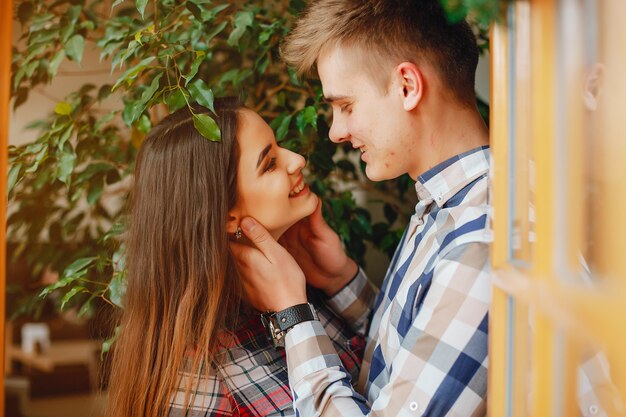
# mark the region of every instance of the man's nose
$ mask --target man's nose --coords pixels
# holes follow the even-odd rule
[[[341,143],[347,141],[349,138],[349,133],[347,128],[347,124],[345,118],[340,114],[333,112],[333,118],[330,130],[329,131],[329,137],[332,142],[337,143]]]

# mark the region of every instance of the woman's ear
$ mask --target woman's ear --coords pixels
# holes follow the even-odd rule
[[[418,66],[410,62],[401,62],[396,68],[395,72],[398,77],[402,91],[402,98],[404,110],[411,111],[417,107],[423,95],[424,89],[424,81],[422,73]]]
[[[228,214],[228,218],[226,224],[226,229],[229,234],[234,234],[239,226],[241,218],[240,219],[239,213],[235,210],[231,210]]]

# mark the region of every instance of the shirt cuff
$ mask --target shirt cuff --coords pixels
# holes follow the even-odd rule
[[[359,267],[357,274],[345,287],[332,297],[327,300],[327,305],[343,318],[346,322],[351,324],[359,332],[362,325],[366,320],[373,305],[375,297],[378,291],[374,285],[369,280],[363,270]]]
[[[339,366],[343,366],[324,328],[320,322],[316,320],[299,323],[295,326],[285,335],[285,349],[287,360],[290,382],[294,383],[301,380],[308,375],[330,367]]]

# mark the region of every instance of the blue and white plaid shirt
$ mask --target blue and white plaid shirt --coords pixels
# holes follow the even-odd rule
[[[392,261],[378,296],[362,272],[330,301],[330,306],[359,332],[365,333],[369,326],[366,350],[356,391],[351,387],[349,374],[342,365],[320,323],[315,321],[298,324],[285,336],[289,378],[297,412],[302,417],[315,416],[481,416],[486,414],[487,374],[487,327],[490,297],[489,246],[491,235],[488,225],[490,206],[488,197],[489,147],[481,147],[456,156],[438,165],[419,177],[416,187],[419,202]]]

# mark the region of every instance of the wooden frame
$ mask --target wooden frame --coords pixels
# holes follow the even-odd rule
[[[489,416],[577,416],[577,370],[585,347],[592,341],[599,344],[611,364],[611,380],[620,393],[622,401],[626,400],[626,340],[620,330],[626,313],[626,257],[622,254],[626,241],[626,219],[623,215],[626,198],[626,165],[623,160],[626,150],[626,143],[623,139],[623,117],[618,113],[626,99],[626,81],[620,73],[626,65],[626,56],[621,52],[618,39],[626,39],[626,27],[619,21],[626,11],[626,3],[619,0],[606,0],[598,31],[605,31],[600,42],[606,66],[604,112],[600,123],[602,140],[595,144],[602,153],[602,164],[597,164],[595,174],[603,180],[601,213],[591,213],[583,206],[586,191],[584,158],[579,103],[582,77],[572,76],[573,82],[563,84],[563,79],[577,69],[559,63],[559,53],[566,48],[582,48],[579,42],[560,38],[560,24],[573,24],[558,17],[563,6],[578,7],[562,0],[528,0],[530,15],[515,12],[524,1],[520,0],[508,10],[514,28],[529,24],[531,35],[529,39],[532,78],[530,82],[531,112],[527,115],[514,93],[527,82],[515,61],[517,43],[525,41],[522,36],[503,23],[494,25],[491,38],[492,110],[491,140],[494,164],[493,191],[494,210],[492,260],[495,286],[490,314]],[[532,191],[536,218],[522,227],[522,235],[532,226],[536,237],[530,254],[521,251],[530,264],[520,265],[511,246],[512,226],[511,215],[529,203],[510,198],[513,191],[518,196],[526,194],[515,189],[520,180],[511,174],[510,164],[518,160],[520,150],[534,160],[536,180]],[[586,240],[585,222],[589,215],[598,217],[597,270],[603,279],[591,287],[578,284],[567,278],[578,262],[576,250]],[[527,135],[519,125],[529,119],[532,154],[524,152]],[[563,125],[573,132],[563,138]],[[607,410],[610,415],[625,415],[615,410]]]
[[[4,248],[0,252],[0,358],[3,368],[5,365],[5,321],[6,299],[6,236],[7,174],[8,140],[9,112],[11,67],[13,7],[12,0],[2,0],[0,7],[0,193],[3,197],[0,201],[0,247]],[[0,381],[0,410],[4,413],[5,406],[4,367]]]

